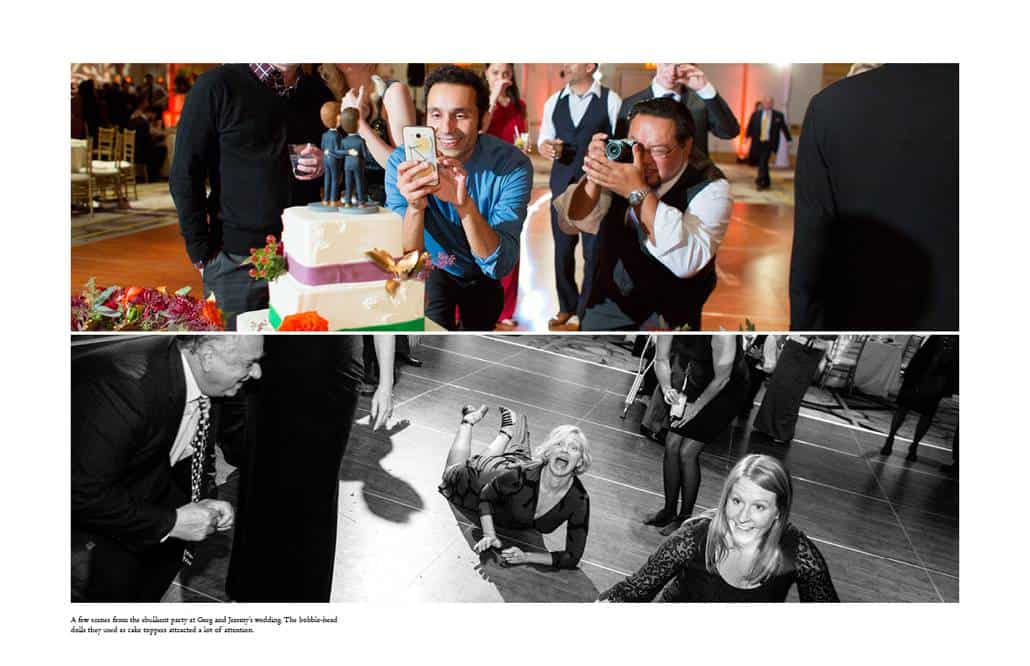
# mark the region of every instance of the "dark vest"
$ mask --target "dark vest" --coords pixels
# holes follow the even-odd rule
[[[578,126],[573,124],[569,107],[569,95],[559,98],[552,114],[552,122],[555,128],[557,138],[565,143],[561,159],[553,162],[550,177],[550,187],[553,199],[564,192],[570,184],[579,180],[583,175],[582,166],[592,135],[601,132],[611,135],[613,131],[607,109],[609,88],[602,86],[600,97],[592,96],[586,111]]]
[[[629,316],[641,324],[653,313],[659,313],[670,326],[678,328],[686,324],[693,330],[700,330],[702,306],[716,285],[715,257],[696,274],[688,278],[679,278],[650,254],[646,248],[647,235],[642,225],[625,219],[629,202],[625,199],[614,195],[610,209],[599,228],[596,249],[595,272],[590,293],[582,301],[584,307],[580,314],[581,319],[585,310],[610,298]],[[662,202],[684,212],[695,195],[711,182],[725,177],[713,163],[707,161],[697,165],[689,165],[671,189],[661,198]]]

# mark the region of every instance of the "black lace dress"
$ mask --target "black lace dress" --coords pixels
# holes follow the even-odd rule
[[[784,555],[780,569],[771,577],[755,588],[745,589],[732,586],[717,573],[709,572],[705,565],[705,548],[710,518],[699,518],[687,522],[665,541],[642,568],[601,595],[601,599],[616,602],[650,602],[661,592],[660,602],[784,602],[792,585],[797,584],[800,602],[839,602],[824,559],[817,548],[800,530],[788,523],[780,541],[781,550]]]
[[[474,456],[465,463],[454,464],[445,472],[439,490],[452,504],[466,512],[478,512],[478,516],[491,515],[497,526],[513,529],[534,529],[542,533],[550,533],[567,522],[565,550],[551,552],[553,567],[561,569],[576,568],[584,552],[587,539],[589,522],[589,496],[578,478],[574,478],[571,488],[557,504],[538,518],[534,518],[539,497],[539,488],[542,463],[533,460],[523,451],[513,451],[496,456]]]

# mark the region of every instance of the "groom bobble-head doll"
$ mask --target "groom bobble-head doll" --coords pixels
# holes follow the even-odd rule
[[[321,148],[324,154],[324,182],[323,205],[339,205],[339,185],[344,158],[343,135],[338,128],[340,124],[340,102],[328,101],[320,108],[320,115],[323,125],[328,129],[322,134]]]
[[[342,110],[340,117],[340,127],[346,135],[342,141],[343,150],[345,154],[344,163],[344,174],[345,180],[343,206],[350,207],[352,194],[357,194],[357,207],[366,207],[366,200],[365,165],[364,161],[365,143],[357,132],[359,123],[358,112],[356,108],[350,107]]]

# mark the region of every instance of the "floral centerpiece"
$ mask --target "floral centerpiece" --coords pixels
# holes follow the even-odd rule
[[[71,298],[71,330],[76,331],[211,331],[224,329],[222,315],[213,296],[205,300],[200,300],[188,295],[190,286],[169,294],[165,287],[149,288],[134,286],[126,288],[112,286],[105,288],[98,287],[92,277],[86,284],[82,293]]]

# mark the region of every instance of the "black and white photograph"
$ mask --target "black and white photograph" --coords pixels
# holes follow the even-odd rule
[[[198,335],[72,336],[71,528],[73,602],[796,602],[959,602],[958,335],[724,335],[668,334],[519,336],[261,335]]]

